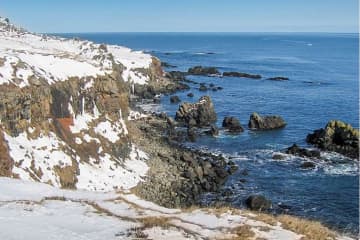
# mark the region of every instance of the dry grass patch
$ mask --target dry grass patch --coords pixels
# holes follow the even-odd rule
[[[231,232],[234,236],[235,235],[234,237],[222,239],[220,240],[247,240],[254,239],[255,235],[255,233],[251,230],[251,226],[247,225],[242,225],[232,229]]]
[[[166,229],[170,227],[172,225],[168,222],[172,219],[165,217],[147,217],[138,219],[137,220],[143,224],[143,228],[148,229],[146,228],[159,227]]]
[[[308,240],[313,240],[336,239],[336,234],[320,223],[319,222],[302,219],[287,215],[281,215],[277,217],[277,219],[282,225],[280,225],[284,228],[303,235],[306,237],[302,238]]]

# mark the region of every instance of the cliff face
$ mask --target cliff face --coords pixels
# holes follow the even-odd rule
[[[111,46],[73,39],[65,39],[33,34],[12,25],[4,19],[0,17],[0,148],[1,154],[0,175],[16,177],[48,183],[55,186],[67,188],[79,188],[104,191],[119,188],[127,189],[136,185],[147,171],[146,154],[131,143],[127,129],[129,110],[129,98],[135,86],[147,86],[164,81],[159,60],[149,55],[118,46]]]

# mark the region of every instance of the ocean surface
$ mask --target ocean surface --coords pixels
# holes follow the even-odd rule
[[[286,209],[287,213],[321,221],[328,226],[340,231],[355,234],[359,232],[359,182],[358,163],[344,158],[336,154],[325,153],[324,157],[328,160],[317,161],[315,170],[302,170],[299,165],[305,160],[294,156],[281,161],[272,160],[272,155],[295,143],[306,147],[305,136],[314,130],[325,126],[329,120],[336,119],[345,121],[359,128],[359,72],[358,47],[359,40],[357,34],[312,34],[297,33],[291,34],[269,33],[103,33],[101,34],[61,34],[66,37],[78,37],[101,43],[124,45],[134,49],[149,52],[164,61],[178,67],[165,69],[183,71],[196,65],[215,66],[221,71],[237,71],[264,75],[262,80],[241,78],[193,77],[188,78],[198,82],[211,83],[224,88],[220,91],[198,92],[198,85],[191,85],[192,90],[176,94],[184,101],[194,102],[204,94],[210,95],[214,103],[218,117],[217,124],[220,128],[224,116],[236,116],[246,128],[251,112],[263,114],[279,114],[288,122],[285,129],[262,132],[246,131],[238,135],[228,135],[222,132],[218,138],[200,137],[194,145],[207,150],[219,152],[232,156],[234,161],[239,165],[240,170],[229,179],[225,187],[234,192],[233,196],[226,196],[211,194],[204,195],[204,203],[221,199],[240,207],[244,205],[244,199],[251,194],[262,194],[271,199],[274,205],[279,205]],[[179,104],[170,104],[168,96],[163,96],[161,105],[155,106],[158,111],[164,111],[174,116]],[[264,79],[277,76],[289,77],[290,81],[270,81]],[[186,96],[188,92],[193,92],[196,97],[190,98]],[[248,174],[244,174],[244,168]]]

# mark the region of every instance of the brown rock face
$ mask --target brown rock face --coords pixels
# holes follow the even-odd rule
[[[217,120],[217,116],[215,111],[214,106],[209,96],[202,96],[197,103],[184,103],[180,105],[179,109],[176,113],[176,117],[174,118],[178,121],[183,122],[187,125],[190,126],[204,127],[209,126]]]
[[[320,129],[316,130],[311,134],[307,135],[307,142],[314,145],[323,150],[332,151],[337,152],[351,158],[359,159],[359,130],[354,128],[349,124],[347,124],[341,121],[332,120],[326,125],[325,129]]]
[[[4,136],[2,131],[0,128],[0,176],[5,177],[11,177],[12,175],[12,170],[14,162],[13,161],[9,155],[9,151],[7,143],[4,138]]]

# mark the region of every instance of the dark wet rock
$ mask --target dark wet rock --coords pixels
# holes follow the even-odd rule
[[[309,150],[305,148],[302,148],[295,144],[294,143],[291,147],[287,148],[285,152],[288,154],[289,154],[302,157],[313,158],[320,158],[320,151],[316,150]]]
[[[209,129],[206,133],[209,135],[214,136],[214,137],[219,135],[219,129],[215,126],[217,125],[211,125],[210,130]]]
[[[188,74],[195,75],[201,75],[205,76],[214,75],[218,75],[221,73],[216,69],[218,68],[212,67],[206,67],[200,66],[196,66],[192,68],[189,68],[188,70]]]
[[[167,115],[165,112],[162,112],[158,114],[158,117],[162,119],[167,119],[168,116]]]
[[[242,183],[246,183],[248,181],[245,179],[240,179],[239,182]]]
[[[332,120],[326,125],[325,129],[319,129],[308,135],[306,139],[307,142],[314,145],[322,150],[337,152],[351,158],[355,159],[359,159],[359,130],[354,128],[349,124],[345,123],[341,121]]]
[[[194,94],[192,93],[188,93],[187,96],[190,97],[194,97]]]
[[[223,76],[228,77],[233,77],[244,78],[261,79],[262,77],[261,75],[255,74],[256,75],[252,74],[245,73],[239,72],[223,72]]]
[[[206,91],[209,89],[204,85],[200,85],[199,90],[200,91]]]
[[[176,71],[169,71],[171,72],[167,72],[165,76],[169,78],[174,81],[185,81],[186,79],[187,72],[186,74],[186,72]]]
[[[187,131],[187,133],[188,137],[191,142],[195,142],[197,138],[197,134],[196,129],[195,127],[189,127]]]
[[[170,98],[170,102],[173,103],[177,103],[181,102],[180,98],[179,97],[175,95],[176,96],[171,96]]]
[[[243,132],[244,130],[240,123],[240,121],[235,117],[226,117],[223,119],[222,126],[227,129],[228,129],[229,132],[234,132],[232,133],[239,132]]]
[[[214,106],[209,96],[202,96],[197,103],[182,103],[176,113],[176,115],[175,119],[180,122],[182,122],[189,126],[191,122],[192,123],[198,127],[207,127],[209,126],[217,120],[217,116],[215,111]]]
[[[212,83],[210,83],[209,86],[211,88],[215,87],[216,86]]]
[[[237,171],[239,167],[236,165],[230,165],[228,170],[229,174],[233,174]]]
[[[273,115],[275,116],[265,116],[261,117],[259,114],[255,113],[253,113],[250,117],[250,119],[248,125],[249,128],[255,130],[269,130],[273,129],[282,128],[286,126],[286,123],[281,116]]]
[[[272,159],[277,160],[282,160],[286,159],[286,156],[282,154],[276,153],[275,152],[272,156]]]
[[[153,103],[158,104],[162,103],[161,102],[161,99],[158,97],[154,97],[153,99]]]
[[[264,196],[260,195],[250,195],[246,200],[246,204],[248,208],[252,210],[259,211],[267,210],[271,208],[271,201],[265,198]]]
[[[224,189],[221,193],[222,197],[229,197],[233,195],[235,193],[229,188]]]
[[[161,62],[161,67],[170,68],[175,68],[177,67],[166,62]]]
[[[221,86],[217,87],[217,90],[223,90],[223,87],[219,87]]]
[[[272,77],[267,79],[267,80],[280,81],[285,81],[290,79],[286,77],[282,77],[280,76],[278,77]]]
[[[305,162],[304,161],[301,165],[301,168],[307,169],[311,168],[315,168],[316,165],[312,162],[308,161]]]

